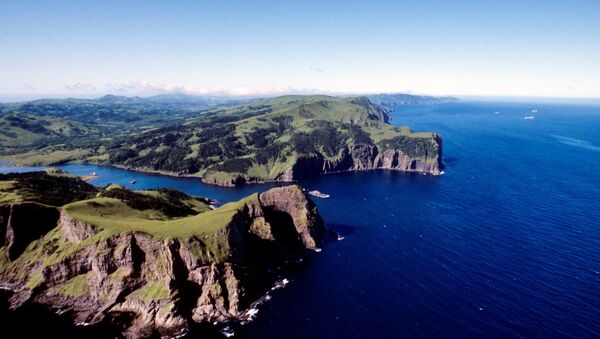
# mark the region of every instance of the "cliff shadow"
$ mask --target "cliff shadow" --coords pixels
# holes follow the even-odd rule
[[[300,253],[304,250],[304,246],[295,227],[293,219],[288,213],[274,210],[273,208],[265,208],[264,211],[266,221],[272,225],[271,231],[281,253],[282,254],[287,257]]]
[[[6,219],[6,239],[8,247],[8,255],[10,260],[14,260],[20,256],[31,242],[40,238],[52,229],[56,227],[61,213],[55,208],[42,206],[35,204],[19,204],[12,207],[9,223]]]

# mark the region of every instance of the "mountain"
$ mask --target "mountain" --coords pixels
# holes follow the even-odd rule
[[[11,291],[10,306],[15,308],[32,303],[46,305],[55,311],[70,314],[76,324],[118,324],[126,337],[175,336],[185,332],[192,323],[219,323],[237,320],[244,321],[252,317],[251,309],[277,281],[277,268],[302,255],[306,249],[317,249],[324,232],[323,223],[314,204],[302,189],[296,186],[275,188],[214,209],[210,200],[167,189],[139,191],[131,191],[117,185],[97,189],[75,177],[56,171],[0,175],[0,288]],[[65,187],[69,187],[61,201],[50,192],[65,191]]]
[[[120,145],[116,140],[104,149],[108,156],[108,163],[133,169],[201,176],[206,183],[229,186],[250,182],[277,181],[290,181],[316,174],[350,170],[360,170],[384,168],[440,174],[441,168],[441,138],[436,133],[414,133],[407,127],[394,127],[387,123],[389,118],[385,110],[364,97],[343,98],[326,96],[284,96],[256,101],[236,106],[211,110],[193,118],[189,118],[183,123],[138,134],[122,140]]]
[[[380,94],[372,95],[368,96],[369,100],[374,103],[388,108],[393,108],[394,106],[415,105],[428,105],[439,104],[447,102],[457,101],[459,98],[448,96],[444,97],[424,96],[415,95],[399,93],[391,93],[387,94]]]
[[[143,100],[154,103],[170,104],[191,105],[198,105],[206,107],[211,107],[236,104],[242,102],[251,100],[244,100],[232,98],[224,97],[200,96],[181,93],[174,93],[170,94],[162,94],[148,97]]]
[[[30,164],[52,164],[77,160],[92,155],[90,148],[98,145],[100,140],[109,140],[141,131],[171,124],[189,117],[198,115],[202,111],[235,103],[235,100],[205,99],[183,100],[168,95],[147,98],[106,95],[96,99],[43,99],[20,103],[9,103],[0,105],[0,156],[19,154],[19,163]]]
[[[16,137],[4,141],[5,148],[0,153],[18,164],[46,165],[69,161],[95,163],[170,174],[201,176],[206,183],[229,186],[252,182],[277,181],[290,181],[317,174],[351,170],[364,170],[381,168],[437,174],[441,172],[441,137],[435,133],[413,133],[409,127],[396,127],[389,124],[387,110],[366,97],[335,97],[320,95],[306,96],[285,96],[258,100],[204,110],[187,111],[183,108],[173,110],[168,104],[115,104],[124,100],[138,102],[137,98],[105,97],[92,102],[85,101],[90,108],[80,103],[75,106],[72,102],[52,104],[54,109],[35,109],[36,103],[18,107],[19,112],[3,113],[2,117],[30,115],[74,124],[69,130],[81,130],[81,133],[57,133],[40,130],[44,135],[32,138],[33,143],[21,142],[19,137],[21,130],[28,130],[26,124],[11,135]],[[111,103],[98,104],[98,100]]]

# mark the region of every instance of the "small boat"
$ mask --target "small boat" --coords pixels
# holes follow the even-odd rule
[[[129,182],[131,183],[129,184],[133,184],[132,185],[137,183],[137,180],[133,180]]]
[[[537,113],[538,111],[537,107],[536,109],[535,107],[534,110],[533,108],[531,112],[533,113]]]
[[[311,195],[320,198],[329,198],[330,196],[330,195],[319,192],[321,191],[315,190],[313,190],[308,192]]]
[[[535,119],[535,117],[530,115],[531,116],[525,116],[524,119],[527,120],[531,120]]]

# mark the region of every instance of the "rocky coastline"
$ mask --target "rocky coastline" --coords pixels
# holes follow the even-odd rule
[[[100,227],[76,220],[62,209],[29,202],[0,205],[0,237],[2,244],[0,271],[0,288],[11,291],[10,305],[14,309],[30,303],[45,305],[58,313],[69,312],[77,325],[94,325],[108,320],[122,324],[123,335],[127,337],[174,336],[182,334],[194,323],[223,323],[248,320],[253,316],[249,312],[277,280],[270,269],[301,255],[307,250],[317,250],[324,234],[324,225],[315,205],[301,188],[294,185],[272,189],[244,202],[224,229],[215,234],[159,239],[141,232],[108,232]],[[215,255],[215,251],[223,252],[227,255]]]

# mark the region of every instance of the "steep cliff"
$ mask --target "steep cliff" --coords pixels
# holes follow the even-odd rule
[[[70,312],[77,323],[95,324],[106,320],[121,324],[127,337],[143,337],[155,334],[169,336],[183,332],[192,323],[231,321],[250,318],[249,307],[272,286],[276,277],[269,273],[271,269],[309,249],[317,249],[325,228],[315,205],[298,186],[289,186],[270,190],[204,213],[161,224],[152,220],[143,225],[137,219],[135,227],[127,224],[106,222],[91,223],[81,214],[84,210],[92,221],[96,209],[103,214],[118,203],[118,199],[102,197],[57,208],[26,202],[0,206],[0,287],[14,292],[10,301],[13,308],[28,303],[44,304],[59,312]]]
[[[420,141],[418,153],[411,154],[406,148],[395,147],[391,142],[378,145],[370,144],[358,144],[350,145],[343,149],[340,155],[336,157],[325,157],[319,153],[299,157],[292,167],[281,174],[278,179],[284,181],[291,181],[319,174],[347,171],[356,171],[380,169],[386,169],[440,175],[442,168],[441,158],[442,150],[441,136],[434,134],[431,139]]]

